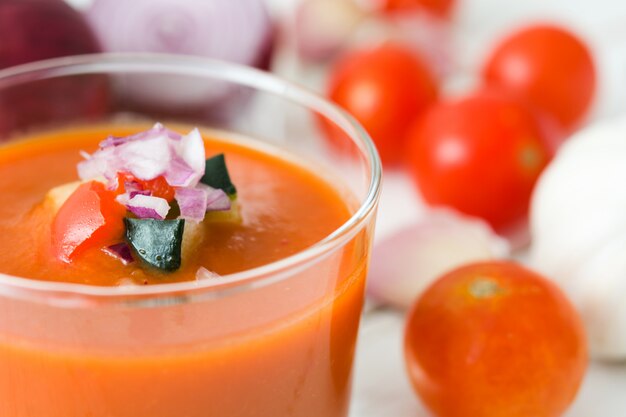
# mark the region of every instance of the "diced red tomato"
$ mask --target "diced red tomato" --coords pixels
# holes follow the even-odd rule
[[[166,180],[162,175],[152,180],[144,181],[139,181],[143,189],[151,191],[151,195],[157,197],[163,198],[169,202],[173,201],[175,197],[175,191],[173,187],[168,184]]]
[[[52,245],[55,256],[65,262],[70,262],[79,253],[88,248],[111,243],[122,238],[124,231],[123,219],[127,210],[115,200],[115,193],[106,189],[101,182],[90,182],[80,185],[59,209],[53,222],[52,231]]]
[[[175,189],[171,186],[168,183],[164,177],[160,176],[151,180],[141,180],[128,173],[118,173],[118,183],[119,185],[116,191],[116,194],[122,194],[126,192],[124,184],[127,182],[136,182],[141,189],[150,191],[152,196],[163,198],[170,202],[174,200],[175,196]]]
[[[137,181],[133,175],[129,173],[121,172],[120,171],[117,175],[117,179],[118,183],[117,189],[115,190],[115,194],[119,195],[124,193],[126,192],[125,185],[128,181],[129,182]]]

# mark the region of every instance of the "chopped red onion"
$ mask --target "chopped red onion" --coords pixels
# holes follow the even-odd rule
[[[164,220],[170,208],[169,203],[164,199],[159,197],[140,195],[142,194],[137,194],[129,200],[125,207],[139,218],[150,218],[160,220]]]
[[[100,142],[99,147],[101,148],[116,147],[132,141],[139,141],[149,139],[157,136],[164,135],[173,140],[180,140],[182,136],[178,133],[166,128],[160,123],[156,123],[151,129],[128,136],[124,137],[109,136],[104,140]]]
[[[193,185],[197,184],[204,174],[205,172],[205,161],[206,157],[205,152],[204,142],[198,129],[195,128],[186,135],[182,137],[178,151],[178,153],[182,159],[187,165],[193,169],[196,174]]]
[[[164,135],[159,135],[146,139],[129,142],[115,148],[116,152],[116,156],[123,166],[125,171],[130,173],[137,178],[143,180],[151,180],[165,173],[172,158],[171,146],[169,146],[169,139]]]
[[[198,181],[198,172],[189,166],[182,158],[177,155],[175,155],[170,162],[169,169],[165,172],[164,176],[168,184],[174,187],[187,187],[194,186]],[[202,172],[204,172],[203,168]]]
[[[116,175],[116,177],[108,179],[106,186],[107,190],[111,191],[115,191],[116,190],[119,188],[119,179]]]
[[[204,189],[200,188],[182,188],[176,190],[175,197],[180,209],[180,217],[184,219],[196,221],[201,221],[204,219],[206,211],[208,195]]]
[[[129,205],[130,197],[129,193],[124,193],[117,196],[116,197],[116,201],[122,205],[125,206]]]
[[[87,155],[87,159],[80,162],[77,167],[79,178],[84,181],[93,179],[99,177],[104,176],[108,178],[113,177],[111,169],[115,159],[115,153],[114,148],[106,148],[98,151],[91,155]],[[106,175],[108,173],[111,175]]]
[[[102,249],[105,253],[115,258],[120,260],[125,266],[135,261],[132,255],[132,252],[129,245],[123,242],[109,246]]]
[[[135,181],[125,181],[124,184],[124,189],[126,193],[130,193],[134,191],[143,191],[143,189],[139,183]]]
[[[200,183],[205,171],[205,155],[204,142],[198,129],[194,129],[186,135],[181,135],[168,129],[157,123],[154,127],[144,132],[122,138],[110,136],[102,142],[98,151],[91,155],[83,155],[86,159],[79,164],[78,168],[80,177],[85,180],[103,176],[109,180],[108,187],[114,190],[120,188],[118,173],[129,173],[139,181],[124,181],[124,193],[116,197],[117,201],[140,218],[164,219],[171,208],[166,200],[152,196],[150,192],[142,188],[140,180],[148,181],[163,175],[168,184],[176,189],[176,198],[181,211],[181,218],[197,221],[201,221],[207,211],[226,211],[231,209],[231,200],[223,190],[212,188]]]
[[[208,195],[207,200],[206,211],[225,211],[230,210],[232,204],[230,199],[228,195],[224,191],[220,189],[216,189],[206,186],[205,186],[208,190]]]
[[[134,191],[130,191],[129,194],[129,198],[131,199],[137,195],[151,196],[151,192],[148,190],[136,190]]]
[[[131,199],[138,195],[151,196],[151,192],[148,190],[143,190],[137,186],[135,182],[125,183],[125,188],[126,192],[117,196],[116,201],[122,205],[128,206]]]
[[[119,137],[113,136],[111,135],[104,140],[99,143],[99,148],[103,149],[106,148],[111,147],[115,147],[123,144],[127,142],[129,140],[125,137]]]
[[[203,140],[197,128],[184,136],[168,129],[157,123],[154,127],[144,132],[122,138],[110,137],[100,144],[101,148],[92,155],[82,155],[87,159],[79,163],[78,168],[79,175],[82,180],[87,180],[103,176],[111,181],[111,186],[115,185],[114,180],[119,172],[127,172],[141,180],[151,180],[163,174],[168,184],[174,187],[194,187],[204,175],[204,161],[205,153]]]

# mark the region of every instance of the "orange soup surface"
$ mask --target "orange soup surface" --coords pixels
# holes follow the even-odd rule
[[[60,300],[24,299],[0,293],[0,417],[347,417],[352,363],[362,303],[371,230],[370,226],[352,237],[344,246],[283,279],[221,297],[175,298],[175,302],[126,304],[97,299],[83,300],[63,294]],[[148,127],[111,125],[47,133],[37,137],[0,147],[0,272],[34,279],[109,286],[131,283],[145,285],[195,280],[200,266],[222,275],[257,267],[290,256],[322,240],[349,218],[353,207],[333,186],[296,162],[234,141],[224,141],[204,133],[207,156],[224,152],[244,220],[240,223],[207,222],[201,247],[174,273],[155,272],[137,263],[126,265],[95,247],[85,251],[68,264],[52,257],[50,247],[52,214],[41,204],[49,189],[76,180],[80,149],[93,153],[99,141],[110,134],[124,136]]]

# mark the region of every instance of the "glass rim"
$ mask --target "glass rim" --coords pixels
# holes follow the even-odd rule
[[[0,273],[0,295],[15,298],[39,299],[43,296],[45,302],[55,299],[65,305],[86,305],[112,302],[117,304],[120,300],[137,299],[132,304],[144,305],[145,300],[164,297],[177,297],[177,293],[192,294],[209,298],[222,298],[230,294],[255,288],[279,281],[297,271],[319,261],[356,235],[375,209],[381,193],[382,167],[378,153],[370,137],[361,125],[343,109],[307,88],[261,70],[246,66],[203,57],[149,53],[101,53],[49,59],[0,69],[0,88],[19,82],[25,82],[61,76],[80,75],[95,73],[130,73],[134,72],[174,73],[178,75],[211,77],[235,83],[269,93],[317,112],[330,120],[346,133],[365,157],[370,176],[366,196],[360,199],[358,208],[347,221],[317,243],[285,258],[254,268],[223,276],[219,279],[158,284],[148,286],[128,285],[105,287],[74,283],[46,281]]]

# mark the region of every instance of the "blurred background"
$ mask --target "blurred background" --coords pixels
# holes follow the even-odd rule
[[[505,2],[496,0],[465,0],[447,1],[430,0],[407,2],[410,6],[392,16],[387,13],[378,13],[384,6],[385,0],[261,0],[266,6],[280,32],[277,41],[280,48],[290,49],[290,54],[301,43],[314,43],[299,50],[309,57],[306,64],[325,62],[336,58],[335,54],[356,44],[379,42],[393,33],[393,20],[413,19],[413,23],[403,24],[409,27],[405,40],[421,44],[422,53],[434,55],[433,65],[446,65],[447,73],[454,75],[451,89],[458,88],[459,77],[463,77],[463,87],[467,86],[491,48],[504,36],[517,27],[538,21],[558,23],[570,28],[586,40],[593,50],[601,80],[595,105],[591,115],[599,117],[616,114],[624,106],[626,81],[626,28],[623,23],[626,12],[626,3],[618,0],[535,0]],[[180,16],[157,13],[162,25],[177,25],[177,19],[184,19],[184,12]],[[67,0],[76,8],[86,10],[92,5],[93,0]],[[286,68],[283,61],[275,58],[273,69],[285,75],[294,68]],[[238,32],[242,37],[240,26],[227,27],[226,37]],[[114,2],[126,9],[136,7],[121,1]],[[330,53],[315,53],[316,49],[334,51]],[[169,2],[154,1],[155,7]],[[110,30],[119,30],[114,21]],[[307,80],[313,87],[316,81]],[[334,36],[340,39],[326,40]],[[416,8],[409,7],[415,2]],[[124,14],[133,14],[126,10]],[[434,15],[428,16],[430,10]]]

